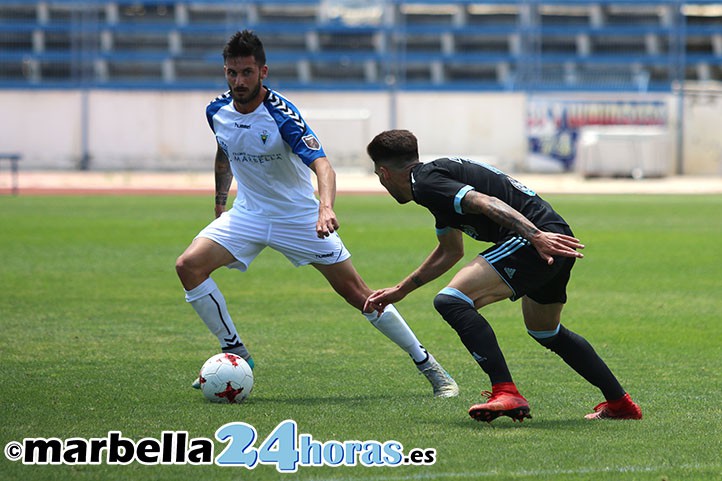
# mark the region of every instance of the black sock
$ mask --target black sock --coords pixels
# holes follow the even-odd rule
[[[494,333],[488,322],[466,301],[450,295],[438,294],[434,300],[434,306],[450,326],[455,329],[462,342],[483,370],[489,377],[492,385],[502,382],[513,382],[512,378]]]
[[[613,400],[624,396],[625,392],[612,372],[587,341],[581,336],[560,325],[559,331],[556,335],[546,338],[537,338],[532,335],[535,340],[558,355],[571,367],[586,380],[600,389],[607,400]]]

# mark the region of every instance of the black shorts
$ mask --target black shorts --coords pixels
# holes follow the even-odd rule
[[[509,236],[480,254],[497,272],[504,281],[512,290],[514,294],[509,298],[514,301],[526,295],[533,300],[541,304],[565,303],[567,299],[566,288],[576,258],[566,257],[554,257],[554,263],[550,266],[544,261],[530,242],[519,236]],[[568,225],[561,224],[551,224],[543,227],[541,230],[560,233],[572,236],[572,232]]]

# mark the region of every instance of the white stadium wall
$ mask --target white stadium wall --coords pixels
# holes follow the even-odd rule
[[[199,93],[122,92],[112,91],[97,91],[92,93],[89,112],[91,167],[97,169],[146,169],[161,170],[202,169],[212,166],[215,151],[213,136],[205,119],[204,110],[210,96]]]
[[[84,95],[76,90],[2,90],[0,94],[0,153],[16,152],[22,155],[21,170],[79,168],[85,151],[89,156],[89,168],[93,170],[201,170],[212,169],[215,148],[212,134],[205,120],[205,106],[218,92],[90,90]],[[522,93],[399,92],[394,98],[388,92],[323,92],[283,91],[299,107],[320,138],[330,158],[342,167],[354,166],[370,169],[364,150],[366,143],[378,132],[390,128],[395,117],[397,127],[409,129],[418,135],[422,155],[454,154],[488,159],[510,170],[526,167],[528,143],[526,124],[527,96]],[[718,146],[719,135],[709,129],[709,117],[722,118],[722,102],[716,102],[700,115],[690,108],[684,110],[686,135],[695,134],[695,143],[684,142],[684,173],[712,175],[720,174],[719,152],[697,153],[704,132],[710,132],[706,145]],[[670,108],[669,129],[673,146],[676,135],[676,98],[670,94],[666,99]],[[696,127],[695,122],[708,123]]]
[[[500,167],[510,171],[515,169],[522,164],[527,152],[526,115],[525,94],[457,93],[405,93],[398,100],[398,126],[413,131],[419,140],[420,155],[426,156],[458,155],[486,159]]]
[[[67,169],[75,167],[80,156],[82,141],[81,116],[81,94],[74,91],[51,92],[47,91],[0,91],[0,153],[18,153],[22,155],[22,168],[40,167],[44,168]]]
[[[211,169],[215,150],[214,140],[205,118],[205,107],[217,92],[163,92],[96,90],[87,92],[87,140],[83,142],[83,96],[77,91],[32,91],[0,91],[1,113],[0,151],[22,153],[22,169],[56,169],[77,168],[83,155],[85,142],[90,158],[90,168],[96,170],[150,169],[154,170]],[[523,95],[457,94],[398,94],[394,108],[392,97],[385,93],[309,92],[284,92],[300,109],[321,140],[330,157],[348,157],[353,153],[359,166],[365,167],[365,146],[374,134],[390,127],[392,111],[398,110],[398,124],[417,133],[425,153],[452,153],[472,155],[488,155],[517,161],[523,157],[525,151]]]
[[[722,128],[719,123],[722,118],[722,85],[690,84],[685,90],[683,110],[685,119],[684,130],[685,173],[696,175],[722,175]]]

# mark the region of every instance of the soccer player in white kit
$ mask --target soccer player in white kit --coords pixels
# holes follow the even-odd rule
[[[200,232],[176,262],[176,271],[185,290],[185,297],[220,343],[222,351],[238,354],[254,366],[254,361],[239,336],[223,296],[210,275],[221,266],[246,271],[256,256],[267,246],[283,253],[294,266],[311,265],[324,275],[335,291],[356,308],[382,333],[410,355],[418,369],[427,377],[437,398],[458,396],[457,384],[432,355],[426,351],[394,306],[390,305],[381,313],[363,311],[365,301],[372,292],[354,268],[349,253],[338,234],[339,223],[333,209],[336,191],[335,174],[316,135],[305,122],[296,107],[281,95],[262,84],[269,71],[262,42],[253,32],[245,30],[232,36],[223,51],[225,76],[230,90],[212,101],[206,108],[207,120],[216,137],[215,175],[216,179],[215,208],[216,219]],[[234,177],[239,188],[231,209],[226,211],[227,196]],[[315,196],[309,170],[317,176],[319,200]]]

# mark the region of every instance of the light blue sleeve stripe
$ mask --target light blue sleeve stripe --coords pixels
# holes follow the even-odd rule
[[[474,190],[472,186],[466,185],[459,190],[456,195],[454,201],[454,210],[459,214],[463,214],[462,208],[461,206],[461,202],[464,197],[469,191]]]
[[[436,235],[439,236],[443,235],[449,232],[452,229],[449,227],[445,227],[440,229],[438,228],[436,228]]]
[[[550,338],[558,334],[561,325],[559,324],[554,330],[540,331],[536,331],[527,329],[528,333],[533,337],[537,339],[545,339]]]
[[[474,302],[466,295],[462,292],[457,289],[449,287],[445,287],[437,294],[442,294],[452,296],[464,301],[468,303],[474,308]]]

